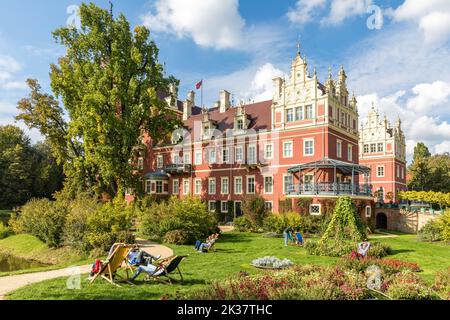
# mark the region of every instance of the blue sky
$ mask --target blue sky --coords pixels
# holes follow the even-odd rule
[[[350,88],[357,96],[362,120],[373,102],[393,123],[398,115],[402,118],[410,155],[416,141],[425,141],[433,152],[450,152],[450,0],[291,0],[287,1],[225,0],[114,0],[114,13],[123,12],[133,26],[143,24],[149,27],[160,49],[160,61],[165,62],[168,74],[172,74],[181,80],[180,99],[184,99],[188,90],[192,89],[197,81],[204,79],[205,103],[210,106],[218,97],[219,90],[226,89],[232,92],[235,100],[258,100],[271,98],[271,79],[275,76],[287,74],[300,36],[302,54],[306,55],[311,69],[316,66],[320,80],[325,81],[328,67],[332,66],[335,75],[341,63],[346,68]],[[51,63],[64,53],[63,48],[55,44],[51,35],[53,30],[66,24],[71,17],[68,7],[82,3],[74,0],[0,1],[0,124],[13,123],[16,102],[27,93],[23,80],[30,77],[37,78],[45,89],[49,90],[48,70]],[[379,12],[376,28],[371,25],[373,15]],[[109,7],[108,1],[93,1],[104,8]],[[41,137],[35,132],[27,131],[34,141]]]

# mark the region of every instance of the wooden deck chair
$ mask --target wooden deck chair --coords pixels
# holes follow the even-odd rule
[[[147,273],[148,278],[158,281],[168,283],[161,277],[166,277],[171,285],[173,281],[178,281],[169,275],[177,269],[179,275],[181,279],[181,283],[184,281],[179,265],[183,259],[187,258],[187,256],[173,256],[168,258],[160,260],[156,262],[157,269],[151,273]]]
[[[128,262],[127,257],[130,251],[133,247],[132,245],[120,244],[114,244],[114,249],[105,261],[104,261],[100,270],[93,278],[90,282],[91,284],[100,276],[107,281],[112,284],[120,287],[120,285],[115,282],[115,277],[121,277],[117,274],[117,270],[118,270],[124,266],[126,271],[128,281],[129,275],[128,271],[133,271],[131,267]]]

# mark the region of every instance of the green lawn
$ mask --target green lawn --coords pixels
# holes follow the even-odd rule
[[[216,252],[202,254],[196,253],[191,246],[173,246],[176,255],[190,255],[182,264],[181,268],[185,278],[184,284],[166,285],[153,282],[147,283],[137,281],[135,286],[124,284],[122,288],[117,288],[102,280],[88,286],[86,276],[82,276],[81,290],[70,290],[66,288],[66,278],[54,279],[19,289],[8,296],[9,299],[159,299],[166,294],[186,291],[201,287],[210,281],[222,279],[242,271],[253,273],[259,271],[249,265],[253,259],[269,255],[273,255],[279,258],[288,258],[298,264],[320,264],[327,265],[336,263],[338,258],[308,256],[303,248],[295,247],[284,247],[282,238],[265,238],[260,235],[241,233],[228,233],[223,235],[216,245]],[[395,238],[380,238],[375,240],[390,244],[394,250],[393,258],[397,258],[419,263],[423,269],[423,276],[431,281],[435,272],[450,265],[450,247],[441,244],[416,242],[414,235],[402,235]]]
[[[10,272],[0,272],[0,276],[50,270],[62,268],[68,266],[85,264],[89,262],[85,257],[74,252],[68,248],[51,249],[47,247],[47,245],[35,237],[27,234],[22,234],[20,235],[14,235],[4,239],[0,240],[0,253],[6,254],[25,259],[47,264],[49,266]]]

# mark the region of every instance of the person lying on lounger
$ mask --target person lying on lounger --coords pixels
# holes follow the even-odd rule
[[[127,259],[130,265],[138,266],[146,264],[146,260],[148,263],[153,263],[153,262],[158,260],[162,257],[160,256],[162,255],[154,256],[140,249],[136,246],[136,247],[132,249],[127,257]]]

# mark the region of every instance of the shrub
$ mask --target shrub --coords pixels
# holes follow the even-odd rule
[[[339,241],[330,240],[326,241],[306,241],[304,247],[308,254],[313,255],[321,256],[342,257],[350,254],[357,249],[357,244],[351,241]],[[377,242],[373,242],[367,254],[368,257],[380,258],[390,254],[391,250],[389,246]]]
[[[407,300],[425,300],[436,299],[439,297],[430,289],[432,288],[427,287],[421,278],[413,272],[409,271],[403,271],[393,275],[384,281],[382,287],[387,295],[392,299]]]
[[[258,195],[254,195],[244,200],[242,207],[242,211],[244,215],[251,223],[255,228],[263,227],[263,222],[268,213],[265,204],[264,198]]]
[[[0,239],[3,239],[9,236],[10,230],[9,228],[5,226],[1,221],[0,223]]]
[[[447,268],[447,269],[440,271],[436,273],[435,281],[433,287],[433,288],[442,299],[450,300],[450,267]]]
[[[61,202],[53,202],[47,199],[33,199],[23,206],[19,215],[9,222],[14,233],[28,233],[35,236],[46,244],[51,247],[57,247],[62,244],[63,230],[67,213],[67,209]]]
[[[418,235],[418,239],[421,241],[441,241],[443,238],[442,231],[442,225],[436,220],[430,220],[419,230]]]
[[[281,269],[287,268],[293,265],[293,264],[289,259],[285,259],[281,260],[275,257],[271,256],[265,256],[267,257],[260,258],[253,260],[251,264],[254,266],[266,268]]]
[[[182,245],[187,243],[191,240],[189,238],[190,236],[188,232],[184,230],[174,230],[167,232],[164,236],[164,242],[178,245]]]
[[[186,233],[183,236],[183,244],[191,244],[200,239],[205,239],[212,233],[218,232],[217,223],[214,213],[209,212],[205,204],[200,199],[194,198],[186,198],[181,200],[175,197],[171,197],[167,202],[160,203],[156,203],[145,209],[139,213],[138,222],[138,230],[144,236],[151,239],[161,239],[169,241],[173,239],[180,240],[178,236],[174,238],[172,234],[165,238],[167,233],[177,230],[182,230]]]
[[[383,259],[370,257],[362,258],[358,258],[353,254],[342,257],[340,261],[340,266],[360,272],[363,272],[373,265],[380,267],[385,275],[389,276],[399,272],[407,270],[413,272],[419,272],[420,268],[418,264],[394,259]]]
[[[450,209],[447,209],[440,218],[438,218],[440,223],[442,227],[442,237],[444,241],[450,242]]]
[[[254,225],[252,225],[252,224],[246,216],[242,216],[235,218],[233,224],[237,232],[251,232],[258,231],[254,229]]]
[[[295,229],[299,228],[303,232],[302,227],[303,229],[303,218],[298,213],[294,212],[287,212],[289,213],[275,214],[270,214],[265,218],[263,223],[263,227],[266,232],[274,232],[279,234],[283,232],[289,226]]]
[[[308,215],[310,208],[311,202],[312,204],[313,199],[308,197],[309,198],[301,198],[297,201],[297,205],[299,208],[302,215]]]
[[[367,238],[366,229],[350,197],[340,197],[337,201],[333,215],[321,240],[325,240],[333,238],[337,241],[348,239],[352,240],[356,242],[365,240]]]

